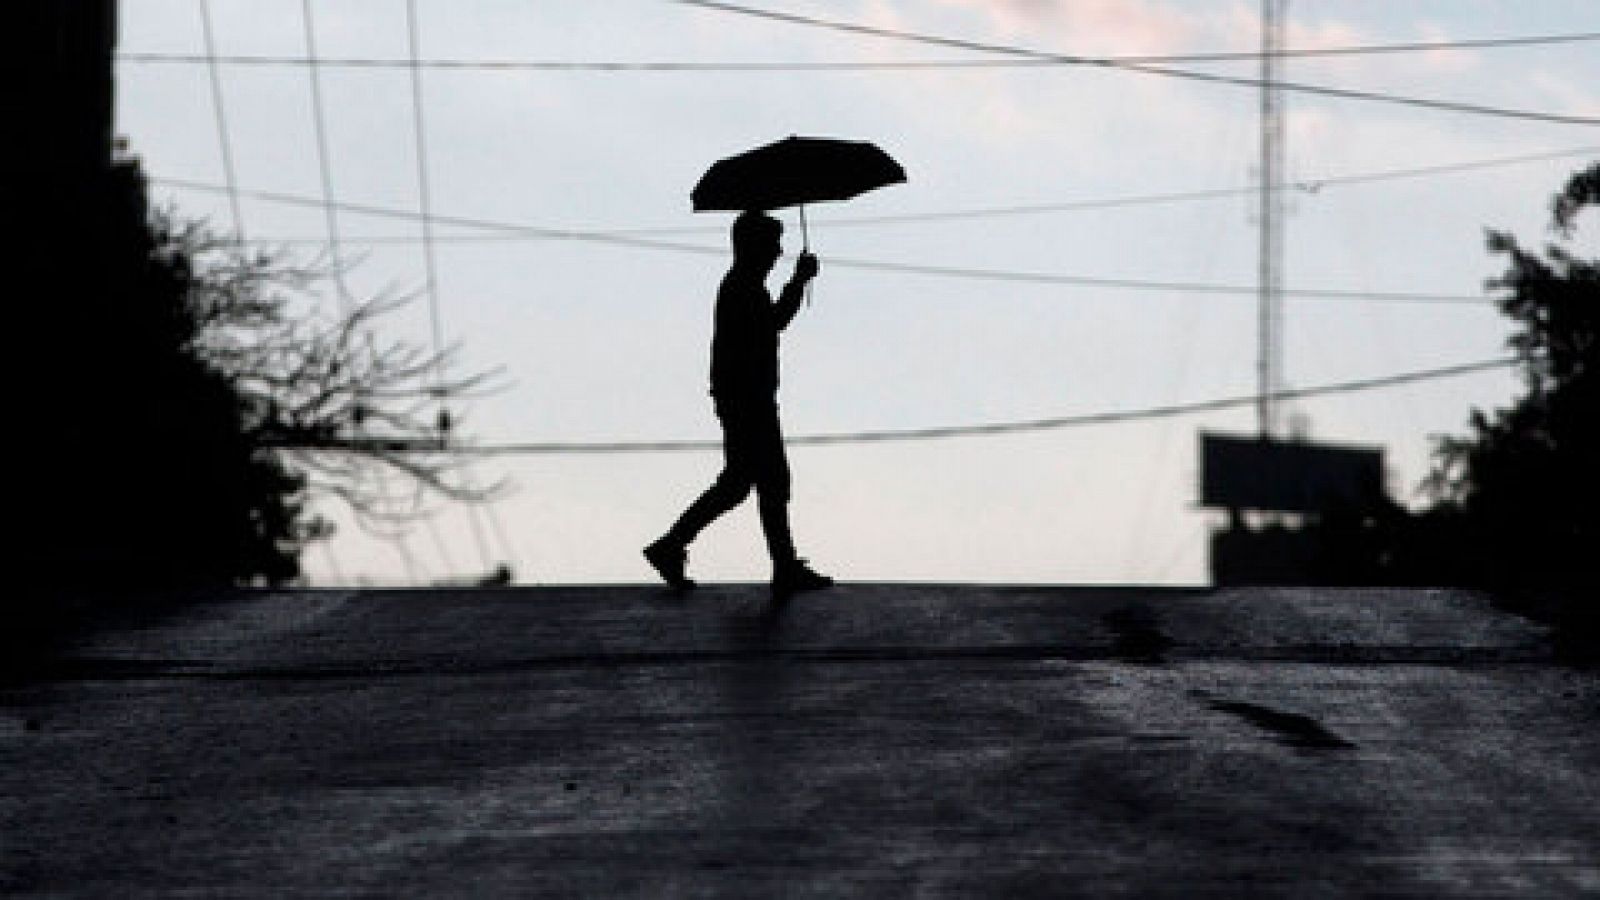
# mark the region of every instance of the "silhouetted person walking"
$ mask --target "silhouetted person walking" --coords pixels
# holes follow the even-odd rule
[[[817,259],[809,253],[801,254],[791,278],[774,304],[764,282],[781,254],[782,223],[763,212],[746,211],[732,225],[733,262],[717,293],[709,390],[723,431],[725,466],[715,481],[682,515],[666,534],[645,548],[644,555],[667,583],[682,590],[695,585],[684,573],[688,546],[707,525],[742,502],[754,487],[758,497],[760,516],[773,566],[772,589],[775,596],[828,587],[832,580],[813,571],[796,555],[789,524],[790,473],[783,444],[777,406],[779,334],[799,312],[805,286],[819,271]]]

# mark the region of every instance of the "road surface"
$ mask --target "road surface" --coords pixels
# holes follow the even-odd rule
[[[0,686],[0,896],[652,897],[1504,897],[1600,896],[1600,674],[1555,664],[1544,628],[1461,592],[1302,589],[1202,590],[851,584],[773,609],[757,587],[712,585],[688,596],[642,587],[244,592],[74,642],[29,676]]]

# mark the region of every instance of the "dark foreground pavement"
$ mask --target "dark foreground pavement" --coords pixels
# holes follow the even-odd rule
[[[229,596],[156,624],[84,639],[33,678],[0,687],[0,896],[1005,897],[1114,896],[1600,896],[1600,674],[1554,665],[1544,629],[1456,592],[850,586],[800,598],[774,614],[756,588],[712,587],[684,599],[650,588],[309,592]]]

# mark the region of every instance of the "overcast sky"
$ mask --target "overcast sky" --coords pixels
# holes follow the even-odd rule
[[[1248,194],[1112,207],[863,226],[855,218],[1092,201],[1249,185],[1257,150],[1257,91],[1112,70],[1058,66],[814,72],[683,72],[426,69],[422,81],[433,212],[544,228],[710,228],[661,238],[719,248],[726,216],[691,214],[687,193],[711,161],[796,132],[874,140],[904,164],[909,182],[809,213],[822,271],[812,301],[784,337],[782,409],[789,434],[961,425],[1134,409],[1245,395],[1255,390],[1255,302],[1253,296],[960,278],[850,267],[850,260],[1115,279],[1253,286],[1257,241]],[[792,450],[795,536],[817,568],[848,580],[1203,584],[1209,513],[1196,508],[1197,431],[1254,432],[1254,410],[1242,410],[1021,435]],[[468,433],[486,443],[716,438],[705,382],[712,296],[727,260],[716,255],[505,237],[438,244],[438,313],[463,370],[500,368],[507,389],[463,408]],[[1600,129],[1292,93],[1287,96],[1289,180],[1305,181],[1573,150],[1564,158],[1295,192],[1287,225],[1287,288],[1478,296],[1501,265],[1483,249],[1486,226],[1545,241],[1549,195],[1600,146]],[[509,484],[490,514],[449,507],[396,543],[345,524],[335,542],[307,559],[315,581],[466,576],[506,559],[525,582],[642,581],[651,576],[638,554],[716,474],[717,453],[496,458],[476,464],[477,477]],[[828,31],[650,0],[416,0],[425,59],[597,62],[881,62],[994,58],[977,53]],[[849,0],[758,4],[754,6],[888,28],[1095,57],[1257,49],[1260,4],[1243,0]],[[1283,366],[1289,386],[1308,387],[1504,356],[1507,327],[1489,304],[1288,297]],[[1600,116],[1600,57],[1593,43],[1288,60],[1289,81],[1589,117]],[[1600,31],[1594,0],[1505,2],[1292,0],[1290,49]],[[419,198],[411,82],[405,69],[326,67],[321,75],[335,200],[415,211]],[[1504,404],[1516,387],[1509,372],[1493,372],[1295,404],[1315,439],[1386,446],[1391,491],[1413,502],[1432,434],[1462,430],[1471,406]],[[241,188],[322,197],[307,68],[233,64],[220,69],[230,143]],[[154,177],[225,183],[211,83],[205,65],[127,60],[118,65],[118,127]],[[320,56],[398,59],[407,56],[405,0],[312,0]],[[424,285],[424,253],[417,243],[363,243],[361,238],[416,238],[418,225],[345,212],[338,217],[357,295]],[[304,56],[306,34],[299,0],[209,0],[219,53]],[[123,0],[120,48],[125,53],[203,53],[201,0]],[[691,552],[690,573],[709,580],[763,580],[768,573],[753,502],[709,530]],[[322,212],[245,195],[241,226],[249,238],[326,240]],[[156,183],[155,194],[183,215],[235,226],[225,195]],[[390,323],[393,337],[428,342],[428,306],[420,299]],[[1253,61],[1187,65],[1190,69],[1253,77]],[[1578,242],[1594,254],[1600,226],[1590,219]],[[440,236],[490,233],[440,227]]]

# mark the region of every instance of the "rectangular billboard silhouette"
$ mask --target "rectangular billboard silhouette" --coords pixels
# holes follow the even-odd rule
[[[1201,432],[1201,505],[1209,507],[1317,514],[1335,508],[1369,508],[1384,496],[1383,448],[1276,440]]]

